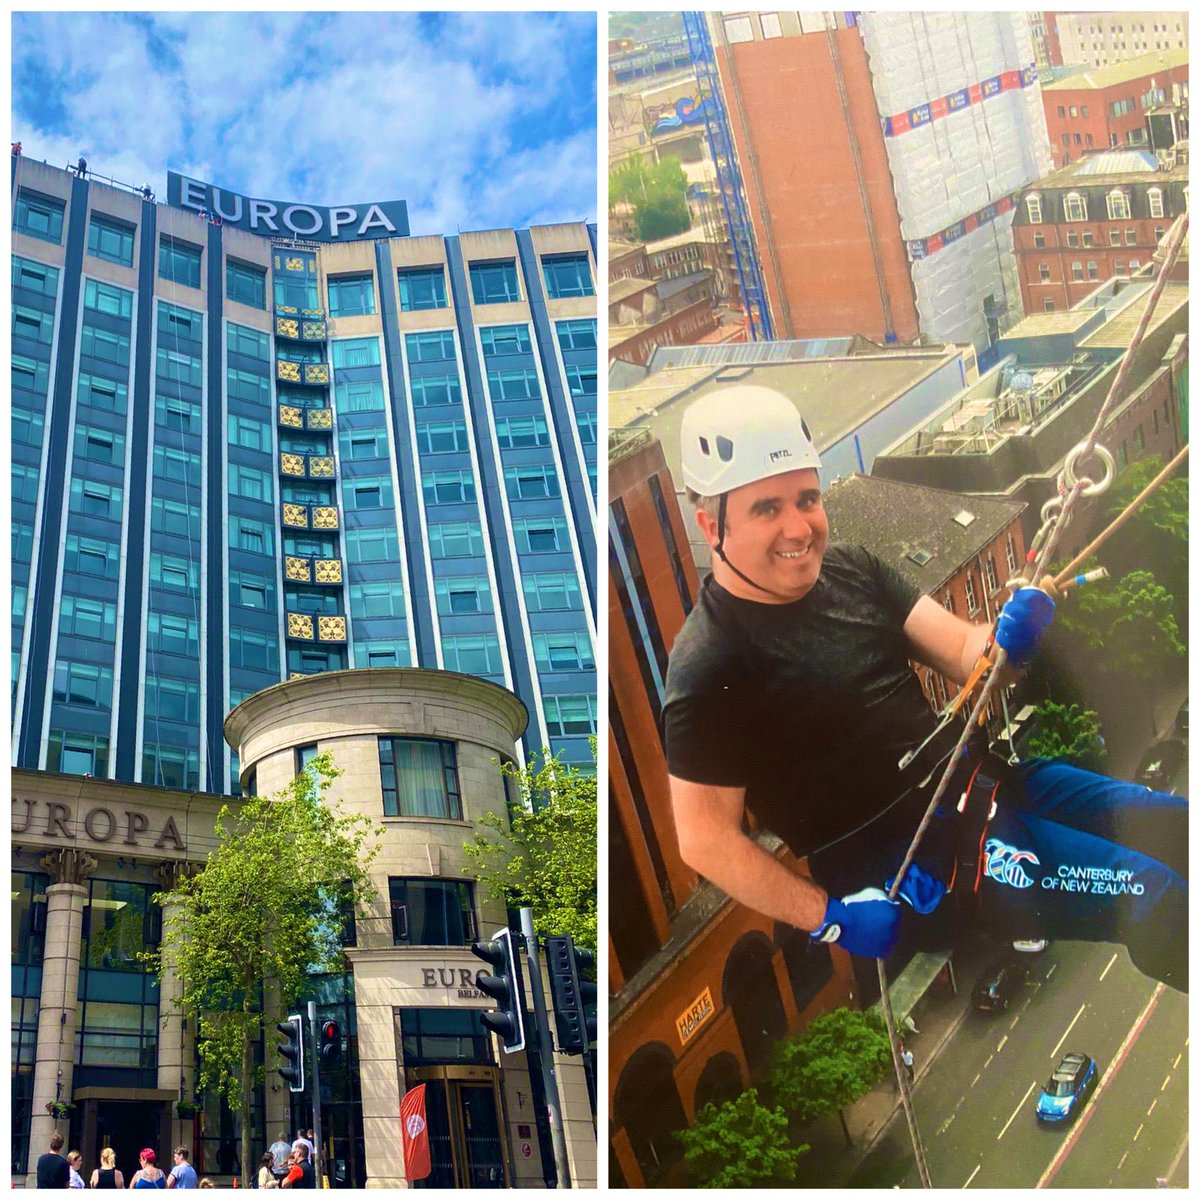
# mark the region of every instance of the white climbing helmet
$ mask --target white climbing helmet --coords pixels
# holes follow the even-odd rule
[[[684,412],[681,428],[681,454],[684,483],[701,496],[717,496],[756,481],[795,470],[820,467],[820,459],[806,425],[789,398],[762,386],[736,385],[712,392],[696,401]]]

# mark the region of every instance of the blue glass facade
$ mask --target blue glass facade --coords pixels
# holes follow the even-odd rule
[[[260,238],[37,163],[22,163],[14,183],[13,330],[13,760],[20,766],[215,792],[238,791],[238,764],[221,738],[222,717],[248,695],[290,676],[350,666],[436,666],[483,676],[517,691],[532,715],[522,752],[550,749],[585,765],[596,720],[596,400],[595,231],[582,225],[366,242],[332,248]]]

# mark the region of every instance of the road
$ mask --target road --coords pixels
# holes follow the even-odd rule
[[[1142,976],[1130,963],[1123,948],[1082,943],[1057,943],[1033,960],[1031,978],[1006,1015],[970,1012],[913,1093],[934,1187],[1153,1187],[1165,1176],[1173,1186],[1186,1186],[1187,1104],[1187,997]],[[1073,1127],[1040,1128],[1033,1113],[1037,1094],[1063,1053],[1076,1049],[1096,1057],[1102,1078],[1097,1090]],[[905,1122],[895,1119],[848,1183],[852,1187],[919,1187]]]

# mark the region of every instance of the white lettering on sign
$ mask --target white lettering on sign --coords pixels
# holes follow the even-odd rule
[[[714,1015],[715,1007],[710,990],[707,986],[698,998],[685,1011],[676,1018],[676,1026],[681,1045],[685,1044],[697,1031],[702,1025]]]

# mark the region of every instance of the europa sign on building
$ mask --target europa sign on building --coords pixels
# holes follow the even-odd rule
[[[328,208],[297,203],[250,198],[173,172],[168,172],[168,205],[201,214],[261,236],[292,237],[323,242],[346,242],[367,239],[408,236],[407,202],[400,200]]]

